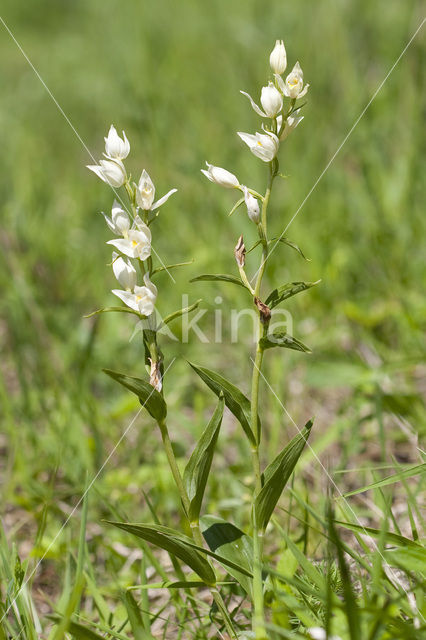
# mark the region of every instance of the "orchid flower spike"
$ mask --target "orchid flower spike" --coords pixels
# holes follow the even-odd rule
[[[173,193],[177,192],[177,189],[173,189],[157,201],[154,203],[155,193],[155,187],[147,171],[144,169],[140,177],[139,182],[136,186],[136,196],[137,204],[145,211],[154,211],[164,204]]]
[[[226,188],[240,188],[240,184],[237,177],[233,174],[225,169],[210,164],[206,162],[208,169],[206,170],[202,169],[201,171],[210,181],[219,185]]]
[[[265,162],[269,162],[273,160],[277,154],[279,146],[279,140],[277,136],[271,132],[267,132],[263,134],[257,133],[254,135],[242,132],[238,132],[239,137],[247,144],[253,154]]]
[[[117,188],[121,187],[125,182],[127,178],[126,172],[123,164],[120,159],[112,160],[111,158],[106,160],[100,160],[98,165],[87,165],[87,168],[92,171],[103,181],[112,187]]]
[[[297,99],[306,95],[309,85],[309,83],[303,87],[303,72],[298,61],[296,63],[291,72],[286,78],[285,82],[279,74],[275,74],[276,81],[282,93],[286,96],[292,99]]]
[[[112,124],[111,126],[108,135],[108,136],[104,138],[105,142],[105,156],[108,158],[121,160],[125,159],[128,155],[130,151],[130,144],[123,130],[123,139],[119,137],[115,128]]]
[[[278,90],[271,81],[267,86],[263,87],[261,91],[261,99],[260,99],[263,110],[255,103],[249,94],[243,91],[239,92],[249,98],[253,110],[259,115],[264,118],[272,118],[276,117],[283,107],[283,98],[279,90]]]
[[[145,316],[149,316],[153,313],[157,295],[157,287],[150,281],[148,273],[144,275],[144,286],[134,286],[133,292],[125,290],[112,290],[112,293],[122,300],[125,304],[134,310]]]
[[[288,136],[300,123],[304,118],[304,116],[299,116],[300,109],[298,109],[293,112],[293,114],[287,117],[284,127],[279,139],[281,141],[285,140]],[[279,132],[281,129],[282,123],[282,116],[277,117],[277,128]]]
[[[260,210],[258,200],[251,194],[246,186],[241,186],[244,194],[245,203],[247,207],[247,211],[249,219],[256,224],[258,224],[260,220]]]
[[[132,291],[136,285],[136,271],[129,259],[125,260],[121,257],[116,252],[112,252],[112,266],[114,274],[119,283],[125,291]]]
[[[141,260],[146,260],[151,254],[151,233],[149,227],[139,219],[134,227],[130,230],[126,230],[123,234],[123,238],[116,239],[108,241],[107,244],[112,245],[125,255],[131,258],[137,258]]]
[[[101,212],[104,217],[107,224],[111,231],[116,235],[121,236],[125,236],[127,231],[129,231],[130,227],[130,220],[128,215],[123,209],[120,205],[116,199],[114,201],[111,212],[111,218],[108,218],[104,212]]]
[[[270,66],[274,74],[283,74],[287,66],[287,58],[286,51],[283,40],[276,40],[275,46],[271,53],[269,58]]]

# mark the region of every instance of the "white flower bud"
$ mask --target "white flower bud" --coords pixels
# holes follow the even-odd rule
[[[120,285],[127,291],[132,291],[136,285],[136,271],[135,269],[129,260],[125,260],[121,257],[115,252],[113,252],[112,257],[112,266],[114,274]]]
[[[105,155],[110,158],[115,159],[125,159],[128,155],[130,151],[130,146],[129,142],[126,137],[126,136],[123,130],[123,140],[119,137],[115,128],[112,124],[111,126],[108,135],[109,136],[104,138],[105,142]]]
[[[246,203],[248,216],[253,223],[258,224],[260,220],[260,210],[258,200],[251,194],[246,186],[242,186],[245,202]]]
[[[275,46],[270,55],[269,62],[270,60],[270,66],[273,72],[277,74],[283,74],[287,66],[287,59],[286,52],[283,40],[276,40]]]
[[[127,178],[124,166],[121,160],[100,160],[98,165],[87,165],[87,167],[97,175],[100,179],[114,188],[118,188],[123,185]]]
[[[206,163],[208,170],[201,169],[201,171],[210,181],[215,183],[226,188],[239,188],[240,184],[236,176],[230,172],[225,169],[212,165],[207,162]]]
[[[128,215],[121,207],[117,200],[114,200],[111,213],[111,219],[106,216],[102,211],[102,214],[106,221],[108,226],[114,234],[119,236],[121,235],[125,236],[130,228],[130,220]]]
[[[260,101],[265,113],[268,117],[273,118],[282,110],[283,104],[283,98],[279,90],[270,82],[267,87],[263,87],[261,93],[261,97]]]

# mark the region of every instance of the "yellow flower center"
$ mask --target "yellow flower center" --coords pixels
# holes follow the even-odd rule
[[[139,244],[138,243],[136,240],[132,240],[132,246],[135,247]]]

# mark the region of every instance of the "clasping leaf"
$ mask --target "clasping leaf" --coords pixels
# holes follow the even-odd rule
[[[251,417],[251,404],[247,397],[234,385],[219,374],[204,367],[199,366],[189,362],[190,365],[194,370],[207,385],[218,397],[223,393],[225,403],[228,408],[239,421],[251,444],[256,445],[256,439],[253,433],[250,425]],[[258,423],[260,422],[258,416]]]
[[[263,473],[264,485],[255,500],[255,513],[257,525],[260,530],[264,531],[286,484],[292,473],[303,450],[309,436],[313,422],[311,419],[305,426],[303,430],[292,439],[275,459],[268,466]]]
[[[108,369],[102,369],[105,373],[138,396],[141,404],[150,414],[156,421],[161,422],[166,418],[167,412],[167,405],[162,395],[147,382],[139,378],[130,376]]]

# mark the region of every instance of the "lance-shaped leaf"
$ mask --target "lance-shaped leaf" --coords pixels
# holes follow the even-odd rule
[[[155,269],[151,272],[151,276],[152,276],[157,273],[165,270],[166,271],[183,266],[191,265],[194,261],[194,259],[191,260],[186,262],[176,263],[159,267]]]
[[[189,306],[176,311],[170,314],[163,319],[159,325],[158,332],[161,328],[161,327],[168,324],[177,318],[181,316],[189,313],[197,309],[202,299],[196,300],[196,302]]]
[[[232,283],[240,286],[246,289],[246,287],[240,279],[234,276],[226,274],[203,274],[191,279],[190,282],[203,281],[222,281]]]
[[[320,281],[314,282],[294,282],[288,283],[280,287],[275,289],[270,293],[265,302],[270,308],[273,308],[285,300],[318,284]]]
[[[199,518],[202,502],[211,466],[215,447],[217,440],[222,420],[224,407],[224,397],[222,393],[219,398],[218,405],[213,415],[206,428],[202,434],[185,468],[183,478],[185,486],[190,502],[188,516],[191,522],[197,522]]]
[[[311,351],[309,347],[308,347],[300,341],[286,333],[281,331],[274,331],[266,336],[261,338],[259,342],[260,345],[263,350],[275,347],[280,347],[310,353]]]
[[[310,261],[310,259],[306,257],[298,245],[285,237],[275,237],[268,241],[268,245],[274,247],[280,242],[287,245],[292,248],[300,254],[306,261]],[[262,242],[259,240],[254,243],[255,244],[246,251],[247,254],[254,250]]]
[[[255,501],[255,514],[257,525],[260,530],[264,531],[286,484],[292,473],[303,450],[309,436],[313,422],[311,419],[305,426],[303,430],[293,438],[265,470],[263,476],[264,484]]]
[[[251,429],[250,423],[251,419],[251,404],[247,397],[234,385],[219,374],[206,368],[194,364],[190,362],[189,364],[200,377],[207,385],[218,397],[223,393],[225,403],[228,408],[239,421],[252,445],[256,445],[256,439]],[[260,423],[258,416],[258,427]]]
[[[105,373],[138,396],[141,404],[150,414],[153,418],[159,422],[163,421],[166,417],[167,413],[167,406],[162,395],[147,382],[139,378],[130,376],[108,369],[102,369]]]
[[[421,545],[413,540],[392,532],[382,532],[381,530],[361,525],[335,520],[335,524],[364,535],[368,535],[372,537],[378,538],[382,535],[385,542],[393,545],[405,547],[409,547],[422,550],[426,554],[425,548]]]
[[[216,580],[215,575],[207,559],[195,548],[191,544],[191,540],[179,532],[164,526],[148,524],[136,524],[106,521],[109,523],[158,547],[163,549],[177,557],[190,567],[200,578],[205,583],[209,585],[214,585]]]
[[[122,306],[123,307],[117,306],[109,307],[100,309],[93,312],[89,314],[84,316],[85,318],[89,318],[102,313],[116,312],[123,313],[128,313],[132,314],[136,316],[140,319],[146,319],[146,316],[142,315],[137,311],[128,307]]]
[[[229,574],[233,576],[240,584],[247,594],[251,596],[251,580],[248,574],[252,574],[253,564],[253,542],[251,538],[236,526],[218,517],[210,515],[206,515],[201,518],[201,528],[204,538],[212,552],[217,552],[222,557],[233,562],[246,570],[246,574],[233,567],[225,566]]]

